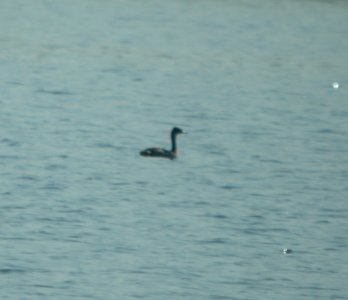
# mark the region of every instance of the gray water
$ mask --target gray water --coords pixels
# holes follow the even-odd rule
[[[203,1],[41,0],[28,1],[15,0],[0,2],[0,299],[227,299],[348,299],[348,75],[348,1],[287,0]],[[169,132],[174,125],[190,132],[179,137],[179,158],[175,161],[140,157],[138,151],[151,146],[170,147]],[[283,248],[291,249],[292,253],[284,254]],[[339,88],[333,88],[332,82],[339,82]]]

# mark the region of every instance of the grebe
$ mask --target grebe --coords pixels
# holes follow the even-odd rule
[[[175,127],[174,127],[171,132],[171,140],[172,146],[171,150],[167,150],[160,148],[149,148],[144,150],[140,152],[140,155],[144,156],[155,157],[161,157],[171,159],[175,159],[177,156],[176,135],[186,133],[182,129]]]

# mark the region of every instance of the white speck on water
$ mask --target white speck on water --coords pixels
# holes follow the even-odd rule
[[[339,87],[339,83],[338,82],[334,82],[333,81],[332,86],[334,89],[338,89]]]
[[[283,250],[283,254],[288,254],[292,252],[292,250],[287,248],[284,248]]]

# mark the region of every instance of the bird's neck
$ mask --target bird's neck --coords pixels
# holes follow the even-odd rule
[[[174,153],[176,153],[177,149],[176,142],[176,136],[177,135],[173,134],[171,136],[172,147],[171,151]]]

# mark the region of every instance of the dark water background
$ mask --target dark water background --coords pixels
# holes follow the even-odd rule
[[[116,0],[34,1],[15,0],[0,2],[0,299],[242,299],[348,299],[348,202],[348,1],[222,1],[120,1]],[[175,161],[141,158],[138,150],[152,146],[169,147],[169,131],[175,124],[190,132],[179,140],[179,159]],[[293,249],[292,253],[283,255],[283,248]],[[341,86],[333,89],[332,83],[337,81]]]

